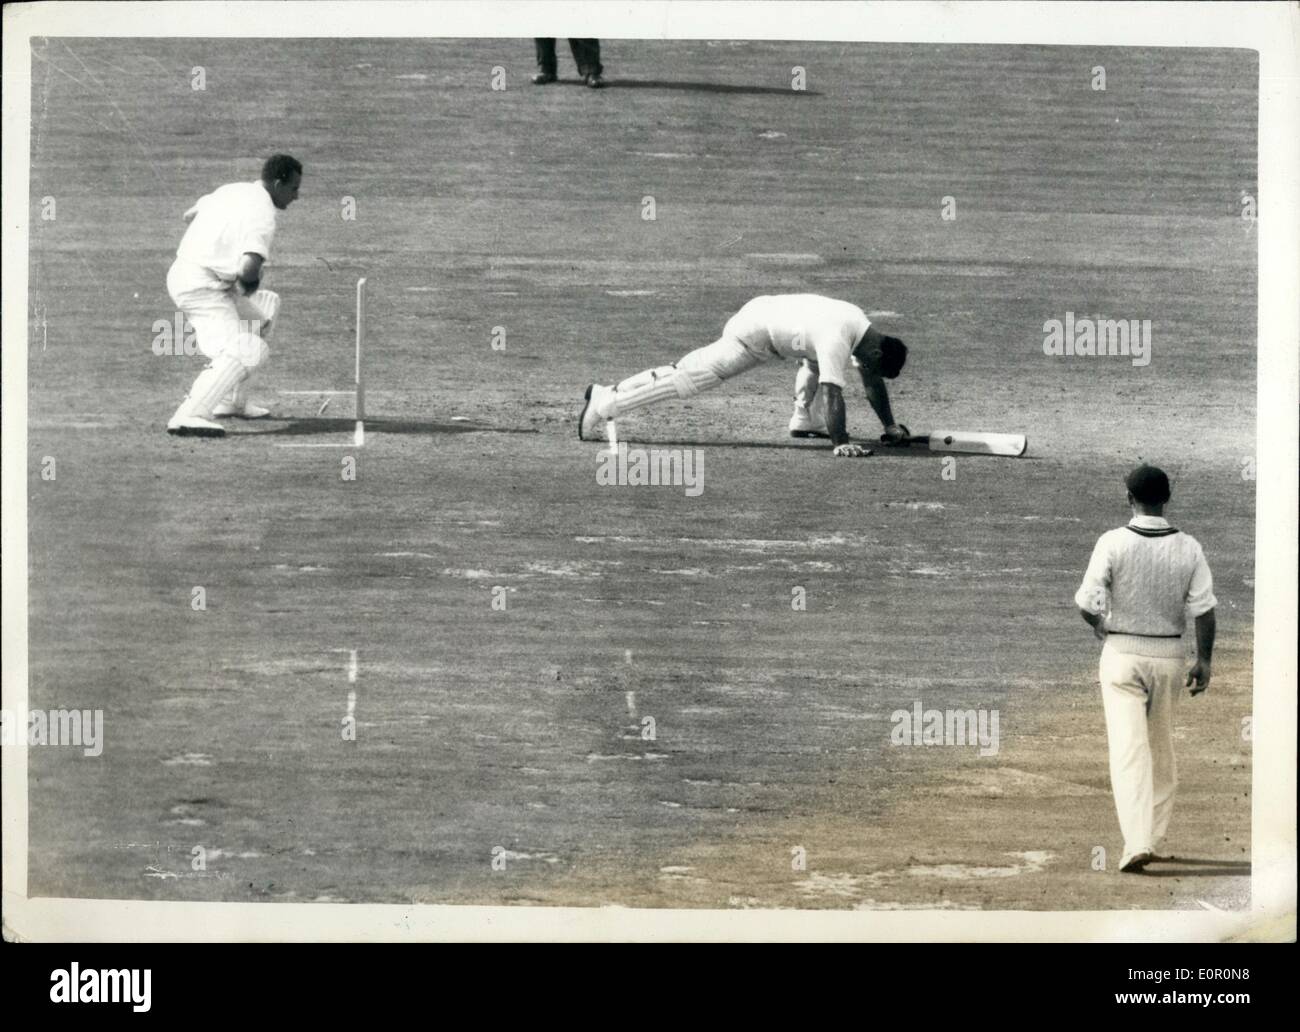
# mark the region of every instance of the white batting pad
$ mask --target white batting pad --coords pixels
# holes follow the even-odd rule
[[[608,418],[629,411],[644,407],[678,395],[674,380],[675,369],[671,366],[664,366],[656,369],[646,370],[623,381],[616,386],[614,399],[616,411],[612,413],[600,413]]]
[[[189,415],[197,415],[210,420],[216,405],[235,390],[249,374],[247,368],[237,359],[229,355],[223,355],[218,357],[198,375],[191,389],[189,397]]]

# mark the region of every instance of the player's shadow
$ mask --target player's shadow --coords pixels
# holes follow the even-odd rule
[[[819,443],[824,450],[830,443],[804,440],[773,441],[735,440],[667,440],[636,437],[628,440],[619,439],[631,449],[640,448],[689,448],[696,449],[719,448],[784,450],[818,450]]]
[[[638,447],[763,449],[774,450],[803,450],[829,453],[831,447],[829,439],[791,439],[774,441],[734,440],[664,440],[635,437],[626,440],[629,448]],[[974,454],[939,453],[922,446],[899,447],[886,445],[875,439],[852,438],[853,443],[869,448],[873,453],[869,458],[937,459],[950,454],[963,459],[998,459],[1006,462],[1008,457]],[[1016,462],[1024,461],[1032,456],[1015,457]]]
[[[1031,453],[1015,456],[994,455],[974,452],[943,452],[933,451],[924,445],[898,446],[887,445],[874,440],[860,440],[855,438],[855,443],[860,443],[872,448],[876,456],[916,460],[920,459],[933,460],[949,457],[965,462],[969,460],[986,460],[998,463],[1036,461],[1037,457]]]
[[[366,433],[431,436],[443,434],[486,433],[537,434],[537,430],[529,428],[499,427],[469,422],[443,422],[385,418],[367,418],[364,423]],[[257,432],[256,436],[309,436],[329,434],[352,433],[356,424],[355,419],[332,417],[309,417],[287,420],[283,426]]]
[[[1142,871],[1143,876],[1171,878],[1194,877],[1225,877],[1234,876],[1249,877],[1251,873],[1251,862],[1213,859],[1185,858],[1171,858],[1156,859]]]
[[[610,79],[606,83],[606,89],[631,89],[693,91],[722,94],[821,97],[821,92],[810,90],[796,90],[789,87],[772,87],[752,86],[686,81]]]

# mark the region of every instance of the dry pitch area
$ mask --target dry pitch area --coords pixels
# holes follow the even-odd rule
[[[1255,57],[1245,52],[720,43],[607,44],[608,90],[582,89],[561,42],[562,85],[532,88],[532,41],[50,41],[34,47],[29,461],[31,706],[104,710],[103,756],[50,748],[31,751],[30,893],[38,895],[224,900],[605,904],[663,907],[1153,908],[1245,905],[1249,895],[1251,663],[1255,484],[1242,476],[1255,439],[1255,232],[1239,217],[1241,192],[1255,193]],[[705,490],[597,485],[597,448],[574,439],[581,392],[712,341],[728,315],[754,294],[802,289],[856,300],[913,349],[893,396],[907,424],[1028,432],[1026,459],[958,458],[953,481],[928,453],[844,461],[785,436],[793,368],[777,362],[706,396],[622,421],[631,444],[700,448]],[[1140,455],[1167,466],[1176,482],[1172,520],[1202,540],[1216,577],[1220,633],[1212,691],[1178,710],[1181,792],[1166,864],[1122,877],[1096,678],[1097,646],[1071,602],[1096,535],[1126,518],[1121,477]],[[261,158],[279,148],[305,161],[302,199],[283,215],[269,285],[285,302],[257,392],[285,416],[214,443],[170,440],[162,428],[201,360],[152,354],[153,322],[175,316],[163,282],[189,204],[219,183],[254,177]],[[1152,320],[1151,362],[1044,356],[1043,322],[1067,314]],[[923,707],[998,710],[1000,749],[890,746],[891,712]],[[371,280],[367,444],[350,449],[350,400],[276,393],[350,386],[354,283]],[[880,432],[861,398],[850,399],[850,428],[869,438]],[[358,740],[342,740],[352,690]],[[789,90],[793,65],[807,68],[807,92]]]

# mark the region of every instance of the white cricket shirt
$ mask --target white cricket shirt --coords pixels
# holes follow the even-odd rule
[[[236,277],[240,260],[244,253],[256,253],[269,260],[272,241],[276,230],[276,209],[268,192],[260,181],[227,184],[202,197],[195,205],[196,213],[188,227],[177,250],[177,259],[209,270],[222,280],[231,281]]]
[[[818,363],[820,382],[834,384],[843,389],[852,375],[852,351],[870,326],[870,321],[861,308],[848,302],[814,294],[761,295],[746,303],[728,322],[724,332],[736,337],[752,348],[767,348],[784,358],[810,359]]]

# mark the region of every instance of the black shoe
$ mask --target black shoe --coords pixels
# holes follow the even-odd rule
[[[600,73],[591,73],[585,76],[586,85],[590,88],[595,89],[601,88],[606,84]]]
[[[1149,851],[1141,851],[1131,856],[1122,859],[1120,870],[1124,873],[1140,873],[1154,858],[1153,852]]]
[[[535,85],[544,85],[552,83],[556,81],[557,77],[556,72],[540,71],[533,75],[531,82]]]

